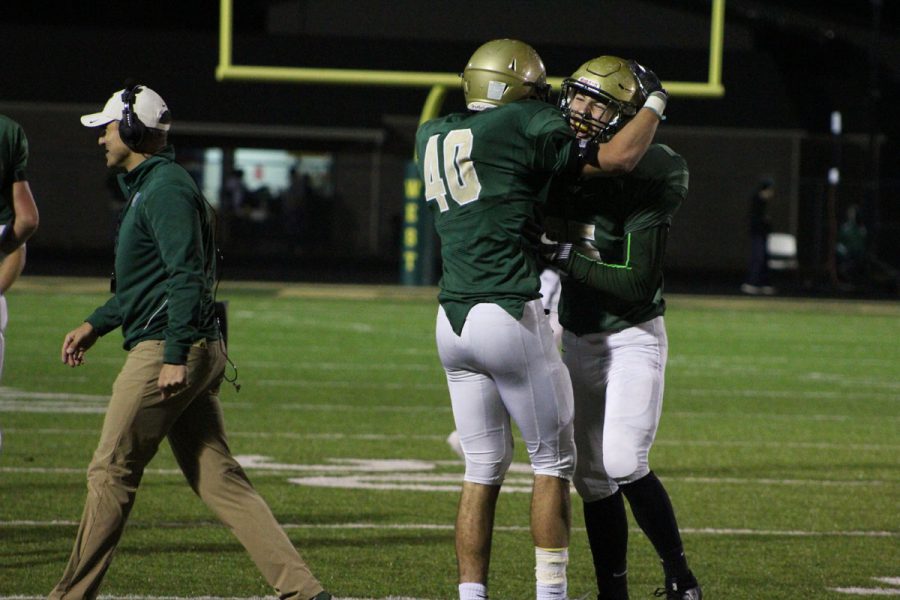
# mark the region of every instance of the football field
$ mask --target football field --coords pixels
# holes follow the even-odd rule
[[[900,303],[671,295],[666,319],[670,345],[663,416],[650,464],[671,493],[691,565],[709,600],[794,600],[900,596]],[[313,571],[336,598],[453,600],[457,593],[452,528],[464,465],[444,442],[453,425],[445,383],[434,345],[435,289],[224,283],[218,297],[229,302],[230,355],[238,369],[240,392],[225,383],[221,395],[231,448]],[[84,501],[86,468],[96,445],[111,385],[124,360],[119,330],[100,340],[80,369],[65,368],[58,359],[63,336],[107,298],[105,281],[24,277],[8,295],[10,318],[0,399],[0,600],[44,598],[61,574],[71,548]],[[165,444],[146,472],[122,541],[100,594],[110,599],[257,598],[273,595],[241,546],[187,486]],[[528,527],[530,477],[524,448],[517,438],[516,457],[498,506],[489,587],[493,600],[533,599],[533,550]],[[663,579],[654,551],[632,520],[629,553],[631,599],[650,598]],[[578,496],[573,493],[573,528],[569,572],[570,597],[595,599],[596,591]]]

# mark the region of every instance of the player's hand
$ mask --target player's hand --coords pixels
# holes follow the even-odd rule
[[[524,239],[527,243],[537,254],[539,258],[545,265],[554,267],[564,270],[572,250],[572,243],[560,243],[549,238],[543,228],[534,221],[530,219],[523,224],[522,234]]]
[[[162,394],[163,399],[166,399],[188,386],[187,374],[187,369],[186,365],[166,364],[162,366],[157,384]]]
[[[660,93],[666,96],[668,95],[659,78],[652,70],[647,69],[636,61],[632,59],[627,63],[638,82],[645,99],[654,93]]]
[[[95,343],[99,336],[90,323],[86,322],[80,326],[66,334],[62,347],[61,354],[61,359],[63,363],[71,367],[76,367],[83,364],[85,354],[90,347]]]

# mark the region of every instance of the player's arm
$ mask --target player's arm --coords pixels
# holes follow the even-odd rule
[[[36,232],[39,222],[39,216],[37,207],[29,185],[26,180],[14,182],[12,188],[14,219],[0,238],[0,251],[4,255],[11,253],[22,245]]]
[[[5,255],[11,253],[27,241],[37,230],[39,220],[37,207],[26,176],[26,169],[28,157],[28,142],[24,131],[17,125],[11,134],[11,138],[3,141],[10,144],[13,150],[11,158],[11,164],[7,166],[12,172],[13,177],[12,192],[12,199],[13,221],[5,227],[0,237],[0,255]]]
[[[589,153],[587,163],[583,168],[582,176],[594,176],[602,174],[613,175],[631,172],[638,164],[652,141],[659,123],[662,119],[668,99],[668,93],[663,87],[657,75],[631,59],[628,64],[639,85],[643,95],[646,99],[644,105],[628,123],[606,143],[597,145],[596,155]]]
[[[568,279],[576,281],[628,303],[638,303],[651,300],[657,289],[661,277],[669,225],[660,225],[626,234],[624,241],[624,254],[622,263],[612,263],[582,255],[570,242],[560,243],[550,239],[539,225],[530,221],[525,223],[522,233],[524,239],[536,252],[545,264],[559,268],[568,275]]]
[[[611,175],[627,173],[633,170],[644,155],[655,135],[660,119],[655,112],[647,108],[642,108],[637,115],[607,142],[597,146],[596,153],[588,157],[589,161],[582,167],[582,176]]]
[[[658,289],[662,271],[669,227],[664,225],[654,227],[626,234],[624,242],[624,256],[621,264],[608,263],[601,260],[596,260],[579,253],[576,249],[572,252],[563,266],[570,280],[574,280],[626,302],[637,303],[651,300]]]
[[[21,274],[25,266],[26,254],[26,245],[24,244],[17,248],[0,261],[0,294],[5,294],[12,286]]]

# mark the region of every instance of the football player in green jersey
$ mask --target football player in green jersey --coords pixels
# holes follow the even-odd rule
[[[8,117],[0,114],[0,376],[2,376],[5,348],[5,332],[8,320],[6,293],[20,275],[25,265],[25,242],[37,230],[39,219],[38,210],[25,172],[28,158],[28,142],[22,127],[16,122]]]
[[[687,564],[675,515],[666,490],[649,466],[648,455],[660,420],[668,345],[664,316],[662,265],[670,223],[688,191],[688,170],[685,160],[665,145],[653,144],[630,174],[608,178],[583,179],[574,184],[562,183],[562,193],[553,192],[547,211],[547,235],[535,242],[543,245],[545,257],[564,272],[559,316],[563,329],[563,357],[573,382],[577,460],[574,484],[584,502],[584,516],[596,572],[600,600],[626,600],[628,596],[626,575],[627,521],[623,497],[627,498],[634,517],[661,557],[666,587],[658,592],[670,600],[700,600],[702,592]],[[660,88],[660,82],[635,62],[603,55],[585,63],[564,83],[559,104],[580,139],[613,140],[622,126],[637,113],[648,92]]]
[[[522,243],[521,233],[552,178],[628,171],[640,160],[655,132],[666,96],[660,92],[609,145],[580,144],[558,109],[545,101],[549,88],[543,63],[534,48],[518,40],[502,39],[485,43],[472,55],[461,77],[468,110],[425,122],[415,135],[419,170],[441,243],[442,268],[436,334],[439,355],[446,374],[453,412],[466,467],[456,526],[460,600],[486,599],[492,528],[497,498],[512,457],[511,419],[519,426],[535,473],[530,524],[535,548],[537,600],[566,599],[566,571],[570,521],[569,483],[575,467],[571,384],[540,301],[540,267],[533,251]]]

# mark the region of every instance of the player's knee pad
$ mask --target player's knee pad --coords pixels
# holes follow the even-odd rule
[[[624,428],[617,431],[609,432],[603,438],[603,467],[608,477],[622,483],[630,482],[646,475],[649,471],[648,459],[650,447],[652,443],[652,437],[647,435],[642,431]]]
[[[604,452],[604,467],[609,477],[620,483],[627,483],[637,480],[649,473],[649,466],[646,460],[641,458],[642,454],[634,449],[626,446],[615,448],[610,448]]]
[[[543,475],[556,477],[571,481],[575,472],[575,455],[574,444],[570,445],[561,443],[559,449],[553,453],[547,445],[542,445],[534,452],[530,454],[531,463],[535,475]]]
[[[500,485],[503,481],[513,458],[513,449],[511,443],[497,444],[491,445],[485,437],[477,439],[460,439],[464,454],[466,466],[464,480],[470,482],[485,485]]]
[[[498,485],[502,484],[512,460],[512,454],[506,455],[495,455],[493,456],[479,455],[475,457],[466,452],[466,466],[464,480],[470,482],[485,485]]]
[[[638,466],[638,462],[636,457],[633,452],[629,452],[626,448],[621,451],[613,451],[604,454],[604,467],[608,475],[612,478],[618,480],[628,477],[634,473]]]
[[[581,473],[576,471],[573,482],[577,492],[584,502],[592,502],[604,499],[614,494],[620,488],[617,482],[604,476],[604,473]]]

